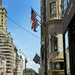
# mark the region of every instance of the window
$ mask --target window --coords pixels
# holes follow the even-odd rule
[[[54,51],[58,51],[58,38],[54,36],[52,36],[51,41],[51,50]]]
[[[58,50],[57,41],[57,37],[54,37],[54,51],[57,51]]]
[[[71,0],[68,0],[68,4],[69,2]]]
[[[3,13],[3,10],[2,11]]]
[[[2,17],[3,19],[3,16]]]
[[[56,2],[52,2],[51,4],[50,2],[50,14],[56,14]]]
[[[3,19],[2,20],[3,22]]]
[[[65,34],[65,50],[66,62],[66,67],[67,75],[71,74],[70,73],[70,61],[69,63],[70,59],[69,56],[70,58],[69,53],[69,45],[68,41],[69,43],[68,34],[68,30]]]

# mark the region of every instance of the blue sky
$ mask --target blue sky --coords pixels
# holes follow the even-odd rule
[[[40,31],[41,33],[40,28],[38,25],[37,32],[35,32],[32,30],[31,29],[30,18],[31,20],[31,7],[30,7],[31,5],[40,16],[40,0],[3,0],[2,7],[5,7],[7,11],[7,16],[9,17],[24,28],[31,32],[32,33],[40,38],[41,36],[41,35]],[[39,55],[40,55],[40,39],[36,38],[36,37],[30,34],[18,26],[10,20],[7,18],[7,31],[10,32],[13,39],[13,41],[18,50],[20,49],[22,50],[20,51],[24,53],[27,58],[28,56],[28,61],[27,66],[28,68],[32,68],[36,71],[38,71],[38,69],[39,65],[34,63],[33,60],[34,57],[36,53]],[[37,18],[40,20],[38,17]]]

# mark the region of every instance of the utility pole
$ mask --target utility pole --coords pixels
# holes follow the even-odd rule
[[[45,75],[47,75],[47,53],[46,40],[46,0],[44,0],[44,25],[45,35],[44,33],[45,39]]]
[[[26,68],[27,58],[23,52],[18,52],[21,53],[24,55],[25,59],[25,75],[26,75]],[[21,51],[21,49],[18,50]]]
[[[27,59],[25,57],[25,75],[26,75],[26,67]]]

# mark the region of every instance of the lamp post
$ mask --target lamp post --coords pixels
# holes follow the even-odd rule
[[[25,75],[26,75],[26,68],[27,58],[23,52],[18,52],[21,53],[24,55],[25,59]],[[21,49],[18,50],[21,51]]]

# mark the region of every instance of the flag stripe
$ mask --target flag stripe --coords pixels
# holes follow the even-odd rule
[[[32,29],[33,29],[37,23],[38,20],[35,18],[32,24],[31,30]]]
[[[38,24],[36,21],[34,24],[33,22],[31,29],[35,28],[33,29],[35,29]]]
[[[34,31],[37,32],[36,29],[38,26],[38,22],[34,27]]]

